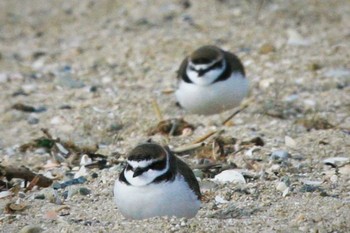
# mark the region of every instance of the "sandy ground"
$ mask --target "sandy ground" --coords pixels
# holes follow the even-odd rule
[[[261,147],[250,147],[228,154],[221,162],[232,162],[255,178],[246,178],[247,184],[228,183],[220,184],[205,178],[201,180],[202,191],[205,195],[202,208],[194,219],[158,218],[141,221],[130,221],[123,218],[113,203],[112,188],[121,166],[114,164],[111,168],[88,170],[87,182],[58,191],[58,197],[64,204],[46,198],[53,188],[37,189],[0,199],[0,232],[16,232],[28,225],[42,228],[46,232],[325,232],[350,232],[350,167],[349,163],[350,153],[350,2],[345,0],[282,1],[233,1],[227,0],[191,1],[188,8],[185,1],[107,1],[52,1],[40,0],[26,1],[2,0],[0,4],[0,165],[24,165],[39,173],[48,174],[43,167],[51,157],[40,149],[21,153],[19,146],[43,135],[40,128],[48,128],[51,134],[63,140],[70,140],[79,145],[99,145],[99,153],[114,158],[118,154],[123,155],[138,143],[148,139],[147,130],[159,121],[151,105],[153,98],[157,101],[165,118],[182,117],[197,127],[192,134],[168,138],[158,135],[152,137],[155,141],[167,143],[174,148],[191,142],[211,130],[219,129],[221,121],[231,113],[227,112],[212,116],[191,115],[176,107],[174,95],[163,92],[176,87],[175,73],[185,55],[202,45],[213,44],[236,53],[244,63],[251,86],[251,102],[247,109],[233,118],[228,126],[224,127],[223,137],[234,137],[242,141],[260,137],[266,143]],[[83,187],[92,192],[86,196],[77,194],[65,200],[62,193]],[[8,203],[17,201],[26,205],[24,210],[9,213],[4,206]],[[280,149],[291,155],[280,162],[271,160],[270,153]],[[186,161],[195,166],[200,160],[197,151],[185,153]],[[36,112],[29,113],[14,109],[13,105],[19,103],[35,107]],[[335,157],[345,158],[345,162],[331,166],[323,164],[323,159]],[[47,195],[44,200],[33,198],[40,194]],[[68,179],[65,175],[58,182]],[[319,118],[328,124],[320,124]],[[98,178],[90,178],[94,172]],[[64,205],[68,208],[58,211]]]

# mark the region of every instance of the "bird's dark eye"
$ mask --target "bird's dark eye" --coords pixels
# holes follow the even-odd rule
[[[196,70],[193,66],[189,66],[189,69],[192,71],[196,71]]]
[[[153,163],[149,166],[149,169],[156,170],[162,170],[164,169],[166,165],[166,161],[164,160],[159,160],[161,161],[157,161]]]
[[[132,170],[132,168],[128,163],[125,168],[126,171]]]
[[[219,61],[217,62],[211,66],[211,69],[218,69],[223,67],[223,61]]]

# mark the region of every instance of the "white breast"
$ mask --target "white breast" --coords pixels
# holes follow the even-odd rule
[[[244,78],[242,74],[238,73],[233,73],[229,79],[204,86],[198,85],[191,83],[187,83],[181,80],[178,89],[175,94],[180,105],[186,109],[193,113],[206,115],[218,113],[232,108],[238,106],[243,99],[248,93],[249,85],[248,80]]]
[[[184,180],[182,176],[178,175],[173,182],[152,183],[144,186],[137,186],[127,185],[117,180],[116,180],[114,188],[114,194],[116,203],[119,210],[126,218],[137,219],[141,219],[159,216],[172,216],[190,218],[194,217],[200,208],[200,202],[197,197]]]

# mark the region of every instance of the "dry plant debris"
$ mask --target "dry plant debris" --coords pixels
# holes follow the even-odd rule
[[[52,180],[40,174],[36,174],[31,171],[26,167],[22,166],[18,167],[14,166],[0,166],[0,177],[5,177],[9,181],[14,178],[18,178],[23,179],[26,181],[30,181],[31,183],[34,179],[32,186],[36,185],[40,187],[48,187],[52,184]]]
[[[159,133],[163,135],[172,136],[178,136],[183,135],[186,130],[194,130],[195,128],[193,125],[187,122],[183,119],[173,118],[175,119],[169,119],[160,121],[157,125],[158,126],[153,127],[148,130],[148,134],[149,136],[154,135]]]

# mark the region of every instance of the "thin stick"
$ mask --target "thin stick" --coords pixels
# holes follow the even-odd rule
[[[252,102],[252,98],[245,100],[240,106],[240,108],[234,112],[227,118],[222,122],[222,125],[226,125],[228,121],[229,121],[235,116],[241,112],[248,107],[251,102]]]
[[[196,149],[205,145],[205,143],[201,142],[200,143],[190,144],[186,144],[188,145],[181,146],[177,148],[171,150],[175,153],[180,153],[195,149]]]
[[[192,144],[200,143],[202,142],[219,131],[216,130],[214,131],[210,131],[206,134],[195,140]]]
[[[158,104],[156,100],[157,99],[152,99],[152,103],[153,109],[158,119],[158,121],[162,121],[163,119],[163,117]]]

